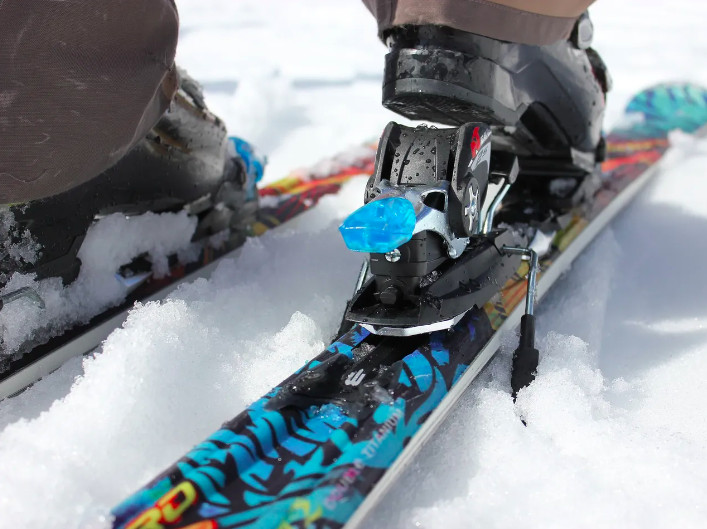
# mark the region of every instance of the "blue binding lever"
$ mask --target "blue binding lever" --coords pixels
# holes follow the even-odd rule
[[[346,219],[339,228],[345,243],[350,250],[359,252],[376,253],[387,253],[397,248],[411,239],[416,225],[416,217],[413,205],[409,200],[401,197],[390,197],[372,201],[357,210]]]

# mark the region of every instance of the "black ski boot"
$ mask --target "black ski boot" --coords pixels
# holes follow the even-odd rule
[[[382,105],[408,118],[458,126],[467,122],[484,122],[492,126],[494,150],[507,151],[519,156],[520,168],[519,181],[509,198],[521,191],[557,210],[565,210],[592,195],[597,185],[593,178],[585,178],[604,157],[605,146],[601,133],[606,93],[610,87],[610,79],[603,61],[590,46],[593,28],[586,13],[578,21],[570,39],[545,46],[536,46],[500,41],[441,26],[405,26],[393,28],[386,36],[389,52],[386,57]]]
[[[199,219],[193,241],[199,241],[217,233],[229,233],[226,246],[235,247],[243,241],[255,215],[257,204],[253,171],[249,171],[228,138],[224,124],[206,108],[200,88],[185,72],[180,72],[180,88],[169,110],[142,141],[114,166],[84,184],[55,196],[11,207],[2,214],[0,220],[8,230],[0,247],[0,287],[4,284],[14,272],[36,273],[38,279],[60,276],[67,285],[77,277],[81,264],[77,256],[86,232],[94,220],[108,214],[118,212],[128,215],[137,215],[147,212],[176,212],[185,210]]]

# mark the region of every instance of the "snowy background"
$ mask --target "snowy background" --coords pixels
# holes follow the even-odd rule
[[[509,361],[515,337],[506,336],[506,347],[474,385],[393,492],[367,521],[366,527],[483,528],[640,528],[707,527],[707,425],[704,396],[707,384],[707,284],[703,279],[707,226],[707,142],[679,137],[670,165],[591,247],[539,305],[540,374],[535,384],[521,395],[516,408],[509,396]],[[344,249],[335,227],[362,200],[362,179],[283,229],[249,242],[236,258],[222,264],[211,279],[184,286],[163,303],[136,307],[121,330],[115,331],[95,357],[74,360],[21,395],[0,403],[0,528],[91,528],[105,525],[108,510],[324,347],[334,331],[361,262]],[[233,133],[250,140],[269,156],[268,180],[376,136],[394,116],[379,106],[384,47],[376,40],[374,21],[357,0],[182,0],[179,62],[206,87],[207,100]],[[615,121],[632,93],[652,83],[674,78],[707,84],[706,4],[697,0],[604,2],[594,6],[595,45],[609,65],[615,83],[608,108],[608,125]],[[520,408],[529,421],[526,429],[516,418]]]

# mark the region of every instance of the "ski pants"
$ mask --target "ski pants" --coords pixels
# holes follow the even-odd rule
[[[446,26],[468,32],[506,41],[535,45],[547,45],[568,38],[578,17],[592,4],[594,0],[394,0],[362,0],[375,17],[378,24],[379,36],[383,37],[384,30],[400,25],[422,25],[429,24]]]
[[[54,195],[70,189],[96,176],[114,164],[154,126],[167,108],[176,91],[178,82],[174,61],[178,32],[178,16],[174,0],[0,0],[0,204],[21,203]],[[362,0],[377,20],[379,35],[392,26],[406,24],[438,24],[503,40],[537,45],[548,44],[568,36],[577,17],[591,4],[592,0],[420,0]]]

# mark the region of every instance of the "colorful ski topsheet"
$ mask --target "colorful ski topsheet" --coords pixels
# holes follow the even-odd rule
[[[440,403],[513,308],[521,302],[526,288],[523,269],[481,310],[470,311],[452,331],[435,333],[403,346],[398,360],[387,369],[384,395],[374,395],[376,406],[347,411],[336,403],[299,409],[291,407],[276,411],[266,409],[266,403],[281,390],[277,386],[141,490],[114,509],[114,528],[127,529],[169,528],[212,529],[218,528],[285,529],[294,527],[341,528],[436,407]],[[667,137],[671,116],[678,116],[677,128],[692,120],[686,131],[693,131],[707,121],[707,115],[691,120],[692,110],[703,113],[707,107],[707,91],[688,85],[664,85],[643,92],[633,100],[629,109],[642,112],[646,118],[616,130],[608,136],[609,159],[603,165],[603,186],[592,211],[583,217],[578,216],[555,240],[554,249],[544,263],[546,270],[568,245],[617,195],[660,158],[668,146]],[[323,362],[351,359],[379,343],[358,325],[299,371],[304,373]]]
[[[266,231],[283,223],[313,206],[325,195],[337,193],[343,184],[353,177],[372,173],[377,147],[373,144],[362,146],[338,156],[321,162],[312,169],[295,171],[288,176],[259,190],[260,204],[257,221],[253,227],[254,234],[259,235]]]

